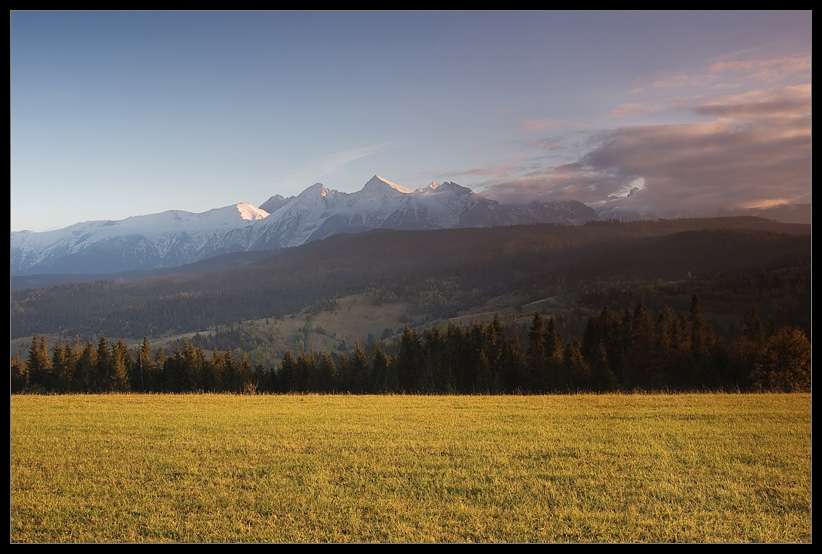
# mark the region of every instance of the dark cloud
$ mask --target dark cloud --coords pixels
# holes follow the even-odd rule
[[[809,85],[765,92],[753,91],[742,95],[719,97],[692,104],[691,110],[693,114],[713,119],[694,123],[629,126],[592,134],[588,152],[577,162],[529,174],[521,178],[497,184],[487,191],[500,199],[513,200],[574,198],[590,204],[614,203],[630,210],[660,212],[671,210],[695,212],[728,208],[768,206],[780,203],[810,202],[811,188],[811,99]]]

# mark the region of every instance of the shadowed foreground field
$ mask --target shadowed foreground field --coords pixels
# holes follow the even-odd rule
[[[64,395],[60,396],[11,395],[10,400],[10,542],[195,542],[412,542],[416,543],[497,542],[808,542],[812,541],[811,395],[658,394],[654,395],[485,396]]]

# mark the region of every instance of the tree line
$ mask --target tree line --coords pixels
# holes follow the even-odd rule
[[[357,342],[351,351],[339,353],[286,350],[276,368],[250,363],[247,355],[233,349],[206,351],[189,340],[174,344],[168,353],[163,347],[153,348],[147,339],[133,349],[118,341],[113,344],[102,334],[96,344],[88,339],[85,344],[58,342],[50,352],[44,336],[33,336],[27,359],[12,356],[10,374],[11,392],[72,393],[136,392],[169,393],[206,392],[237,393],[287,393],[530,394],[621,391],[767,391],[790,392],[811,391],[811,344],[802,329],[764,325],[754,309],[735,338],[719,337],[706,317],[699,298],[693,295],[689,312],[681,315],[665,305],[655,317],[642,303],[618,313],[606,307],[588,319],[582,338],[564,339],[555,320],[535,311],[527,329],[503,324],[498,314],[489,324],[478,320],[466,327],[449,324],[445,329],[431,328],[420,332],[406,326],[399,339],[392,343],[377,341],[365,346]]]

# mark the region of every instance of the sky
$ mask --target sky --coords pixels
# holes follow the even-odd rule
[[[357,192],[374,174],[411,189],[449,180],[501,201],[576,199],[591,205],[654,212],[756,207],[811,201],[811,11],[313,11],[309,12],[253,11],[10,11],[10,230],[46,231],[90,220],[117,220],[174,209],[198,213],[243,202],[259,206],[274,195],[294,196],[315,183],[343,192]]]

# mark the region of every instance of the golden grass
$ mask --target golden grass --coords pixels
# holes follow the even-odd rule
[[[811,395],[677,395],[455,396],[338,396],[126,395],[12,396],[10,400],[10,542],[293,542],[461,543],[466,542],[780,542],[811,542]]]

